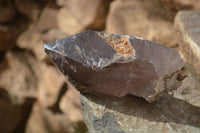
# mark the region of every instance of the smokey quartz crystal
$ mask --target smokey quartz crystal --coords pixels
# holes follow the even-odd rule
[[[74,86],[82,93],[103,94],[110,95],[118,97],[122,97],[128,94],[142,97],[150,102],[154,101],[165,93],[180,86],[185,76],[184,65],[177,51],[171,48],[166,47],[153,42],[136,37],[125,35],[108,34],[95,31],[87,31],[44,45],[45,51],[59,69]]]

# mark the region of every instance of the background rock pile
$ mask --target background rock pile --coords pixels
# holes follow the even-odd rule
[[[176,19],[176,28],[174,28],[174,19],[178,11],[183,10],[200,10],[200,0],[105,0],[0,0],[0,132],[5,133],[83,133],[88,132],[84,124],[82,118],[79,92],[72,87],[55,67],[44,52],[43,48],[43,44],[47,43],[87,30],[93,30],[104,31],[108,33],[123,34],[128,34],[134,36],[138,36],[179,50],[180,40],[178,43],[176,30],[178,29],[179,36],[189,30],[180,26],[184,21],[184,14],[180,14]],[[195,61],[199,61],[200,57],[198,53],[193,55],[196,60],[192,62],[191,54],[182,54],[188,64],[189,69],[191,65],[191,75],[185,80],[185,84],[172,94],[179,99],[185,100],[194,106],[184,105],[182,108],[191,108],[195,111],[200,111],[195,106],[200,107],[200,89],[198,76],[199,72],[198,65],[192,65]],[[102,119],[98,122],[106,121],[103,117],[114,118],[112,114],[107,113],[102,115]],[[156,124],[155,128],[162,132],[167,129],[159,130],[158,128],[164,126],[159,123],[150,123],[151,125]],[[140,113],[134,117],[148,118],[149,121],[153,120],[147,115],[144,116]],[[82,104],[85,104],[89,98],[82,96]],[[200,127],[195,124],[194,120],[189,121],[191,126]],[[83,110],[89,111],[89,105],[83,105]],[[174,100],[175,103],[182,105],[182,102]],[[120,122],[113,125],[118,129]],[[158,122],[170,121],[164,118]],[[171,104],[171,101],[167,100],[164,104]],[[187,112],[191,115],[195,116],[195,112]],[[116,106],[106,102],[107,105],[115,107]],[[143,124],[138,123],[137,128],[141,127]],[[84,117],[89,120],[85,112]],[[137,122],[145,123],[141,119]],[[186,41],[189,38],[184,36]],[[173,120],[176,122],[175,118],[170,118]],[[180,119],[179,124],[183,124]],[[176,127],[170,126],[170,128],[178,128]],[[116,131],[109,129],[108,127],[108,131]],[[154,104],[155,107],[160,104]],[[133,106],[137,106],[136,102]],[[148,125],[148,121],[144,124]],[[159,110],[161,107],[157,107]]]

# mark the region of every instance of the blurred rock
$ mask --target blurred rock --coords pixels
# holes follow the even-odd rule
[[[53,28],[49,30],[42,35],[42,40],[44,44],[46,44],[60,39],[69,36],[65,34],[61,29],[57,28]]]
[[[70,35],[75,34],[82,31],[86,28],[81,22],[76,19],[74,15],[72,15],[72,13],[67,8],[63,7],[64,8],[60,9],[58,16],[58,27],[64,31],[65,33]]]
[[[1,72],[1,71],[5,70],[8,66],[8,61],[5,57],[5,53],[1,52],[0,53],[0,65],[1,63],[0,68],[0,74]]]
[[[37,45],[41,37],[41,33],[37,33],[35,30],[35,27],[37,27],[33,24],[32,24],[21,34],[20,35],[17,40],[17,46],[23,49],[26,49],[31,50],[35,44],[36,45]]]
[[[9,97],[11,97],[8,92],[4,89],[0,89],[0,109],[1,107],[0,116],[0,131],[3,133],[24,132],[23,131],[25,128],[26,123],[30,112],[32,107],[32,105],[35,100],[34,98],[30,98],[26,97],[23,102],[19,104],[14,102],[12,98]]]
[[[173,21],[177,11],[187,9],[200,9],[200,1],[198,0],[150,0],[152,1],[146,0],[133,0],[135,1],[127,0],[126,1],[120,0],[116,0],[111,3],[110,11],[109,12],[106,22],[106,32],[111,33],[123,34],[127,34],[135,36],[138,36],[149,40],[154,41],[169,47],[176,47],[177,43],[175,35],[175,31],[173,25]]]
[[[187,10],[185,9],[189,10],[196,9],[196,10],[200,10],[200,1],[198,0],[160,0],[161,3],[165,5],[166,9],[167,7],[169,11],[170,10],[176,12],[180,10]]]
[[[52,31],[49,38],[50,40],[54,40],[59,39],[65,35],[63,31],[62,31],[55,27],[57,27],[57,22],[55,16],[57,16],[58,9],[54,7],[48,6],[46,6],[41,14],[41,15],[38,21],[35,23],[30,24],[30,26],[21,34],[20,35],[17,40],[17,44],[20,48],[27,49],[31,51],[36,55],[37,59],[41,61],[45,59],[46,58],[46,54],[44,53],[43,46],[44,43],[43,40],[46,37],[48,40],[48,34],[51,30]],[[53,31],[53,29],[56,29],[56,31]]]
[[[14,19],[16,14],[16,10],[14,4],[13,5],[13,0],[3,0],[5,1],[0,1],[0,23],[10,22]]]
[[[165,12],[165,11],[157,0],[150,1],[148,0],[142,0],[144,1],[136,0],[132,1],[128,0],[126,1],[120,0],[116,0],[118,1],[113,1],[111,4],[110,10],[107,18],[106,25],[106,32],[110,33],[123,34],[127,34],[135,36],[138,36],[149,40],[158,42],[159,43],[169,47],[173,47],[176,45],[176,41],[174,36],[175,32],[174,31],[172,22],[166,19],[173,17],[173,13]],[[168,15],[170,16],[166,16],[166,14]]]
[[[38,86],[37,81],[38,83],[38,76],[40,72],[39,65],[33,56],[33,55],[28,52],[21,50],[16,50],[12,52],[7,52],[5,57],[8,63],[6,69],[2,70],[0,74],[0,88],[2,88],[6,90],[9,94],[11,98],[13,98],[14,101],[12,102],[19,103],[23,103],[23,99],[27,97],[36,97],[37,90]]]
[[[66,0],[58,0],[58,3],[65,6],[60,11],[58,17],[58,24],[61,29],[68,34],[72,35],[82,31],[86,29],[90,29],[101,30],[104,28],[106,18],[109,6],[110,0],[95,0],[97,1],[91,0],[72,0],[74,1]]]
[[[16,44],[16,40],[20,33],[26,28],[27,24],[27,22],[23,17],[19,16],[19,18],[12,23],[4,24],[0,25],[0,51],[6,51],[12,49]]]
[[[82,121],[82,115],[80,101],[80,95],[79,91],[78,91],[75,89],[68,83],[68,89],[66,93],[63,97],[61,101],[60,106],[61,110],[68,116],[69,120],[73,123],[77,123],[81,121]]]
[[[196,70],[197,74],[199,74],[200,76],[200,11],[180,11],[177,15],[175,19],[175,26],[177,29],[178,38],[180,50],[181,50],[181,54],[185,60],[187,62]]]
[[[42,61],[46,56],[43,50],[43,42],[41,40],[42,33],[36,32],[35,29],[35,25],[31,25],[28,29],[21,34],[20,35],[17,40],[17,46],[23,49],[26,49],[33,52],[38,60]]]
[[[60,39],[67,36],[63,31],[57,28],[52,28],[47,30],[46,32],[42,33],[35,30],[36,26],[34,25],[32,25],[18,37],[17,42],[17,46],[21,47],[19,48],[27,49],[33,52],[38,60],[41,61],[45,60],[47,56],[44,51],[43,49],[43,45],[46,43],[50,42],[55,41],[58,39]]]
[[[15,40],[16,42],[17,35],[16,30],[13,30],[16,28],[5,25],[0,25],[0,51],[6,51],[14,47],[16,43]]]
[[[36,0],[15,0],[16,7],[18,10],[20,12],[32,21],[34,21],[35,22],[38,18],[42,9],[43,5],[44,4]]]
[[[42,11],[38,21],[35,28],[37,29],[34,29],[38,32],[43,32],[51,28],[53,28],[57,27],[57,22],[58,8],[55,6],[51,5],[47,5]]]
[[[11,52],[7,52],[4,58],[5,59],[2,59],[0,64],[4,66],[5,67],[1,67],[0,76],[0,109],[1,107],[0,116],[0,121],[2,122],[0,125],[0,131],[4,133],[13,133],[13,132],[18,130],[21,132],[25,126],[27,118],[32,107],[32,105],[36,98],[37,88],[37,73],[34,71],[39,68],[38,67],[36,62],[33,57],[30,53],[18,50]]]
[[[94,96],[94,95],[85,94],[81,96],[81,101],[83,114],[83,118],[88,128],[90,133],[100,133],[104,132],[115,133],[131,133],[135,132],[142,133],[178,133],[182,132],[189,133],[196,133],[200,132],[200,107],[194,106],[182,100],[173,97],[168,95],[166,95],[157,101],[152,103],[149,103],[140,98],[132,96],[126,96],[122,98],[117,98],[108,96],[98,95]]]
[[[42,65],[41,63],[40,67],[42,70],[40,79],[39,83],[38,96],[38,101],[42,106],[47,108],[50,107],[51,107],[56,103],[58,98],[59,98],[59,92],[61,91],[63,84],[64,86],[65,80],[65,79],[63,75],[53,66],[48,66],[44,64]]]
[[[43,107],[39,104],[35,104],[34,106],[26,128],[26,133],[74,133],[74,130],[69,121],[67,116],[63,114],[55,114],[49,110]]]
[[[57,0],[41,0],[39,1],[46,2],[55,2]]]
[[[16,40],[19,35],[27,26],[27,20],[23,18],[25,17],[19,15],[17,19],[16,19],[11,23],[4,24],[0,24],[0,51],[6,51],[12,49],[16,44]]]
[[[56,4],[60,6],[65,6],[65,4],[66,0],[56,0]]]
[[[32,49],[33,46],[36,45],[37,41],[41,38],[42,34],[43,33],[53,28],[57,27],[57,22],[55,16],[57,16],[58,10],[57,8],[52,8],[48,6],[46,6],[42,12],[40,16],[38,21],[35,23],[30,24],[26,31],[23,32],[20,36],[17,42],[19,47],[28,49]],[[35,39],[36,41],[34,41]],[[31,40],[32,39],[34,40]]]
[[[73,15],[82,23],[90,28],[95,29],[100,29],[104,28],[105,20],[107,15],[110,2],[110,0],[95,0],[97,1],[91,0],[76,0],[70,1],[72,0],[66,0],[66,5],[70,10]]]

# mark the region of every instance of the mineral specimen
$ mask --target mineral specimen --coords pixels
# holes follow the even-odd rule
[[[105,94],[120,97],[122,97],[128,94],[135,95],[143,98],[150,102],[155,100],[165,92],[176,88],[180,86],[185,76],[184,74],[183,63],[177,51],[173,49],[165,47],[154,42],[147,41],[140,38],[126,35],[121,35],[109,34],[93,31],[87,31],[82,33],[78,34],[44,45],[45,51],[49,57],[50,57],[60,70],[79,91],[97,94]]]

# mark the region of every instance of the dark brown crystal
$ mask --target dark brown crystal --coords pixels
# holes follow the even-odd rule
[[[60,70],[79,91],[93,93],[99,93],[122,97],[128,94],[134,95],[145,98],[146,100],[150,102],[155,100],[165,92],[180,86],[183,79],[177,78],[183,76],[183,63],[177,51],[173,49],[165,47],[156,43],[136,37],[125,35],[108,34],[94,31],[88,31],[71,36],[45,45],[44,47],[47,54],[50,57]]]

